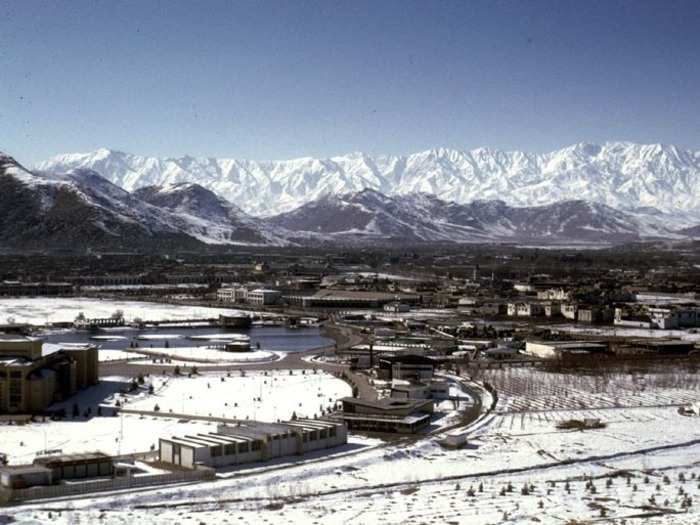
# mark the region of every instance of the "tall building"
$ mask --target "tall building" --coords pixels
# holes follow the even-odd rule
[[[94,345],[84,344],[44,345],[42,339],[30,337],[0,336],[0,414],[32,414],[44,412],[52,403],[64,400],[79,390],[95,384],[99,381],[98,347]]]

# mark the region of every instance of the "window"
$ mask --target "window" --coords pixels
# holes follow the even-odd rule
[[[333,427],[329,429],[329,436],[332,437],[336,437],[337,433],[336,427]]]
[[[257,440],[252,442],[252,450],[255,451],[259,451],[261,448],[261,441],[257,441]]]
[[[220,446],[214,446],[210,447],[210,452],[212,457],[217,457],[222,455],[222,447]]]
[[[244,442],[239,445],[239,453],[245,453],[249,452],[249,444],[248,442]]]
[[[236,453],[236,443],[233,443],[225,445],[225,455],[235,455]]]

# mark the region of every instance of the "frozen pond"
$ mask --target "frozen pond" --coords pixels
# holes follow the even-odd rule
[[[207,347],[218,344],[223,344],[224,340],[232,340],[244,335],[250,336],[251,348],[279,352],[298,352],[333,345],[333,340],[320,336],[320,330],[315,327],[293,329],[275,326],[256,326],[243,330],[229,330],[212,327],[188,328],[154,328],[138,329],[129,327],[104,329],[91,333],[85,330],[64,330],[49,331],[39,335],[48,343],[91,343],[100,345],[103,350],[130,350],[132,343],[143,349],[156,348],[178,348]],[[212,340],[218,333],[221,340]]]

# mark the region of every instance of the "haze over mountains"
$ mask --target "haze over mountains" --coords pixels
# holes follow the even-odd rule
[[[208,244],[279,245],[315,243],[460,242],[613,243],[647,239],[680,239],[698,234],[700,222],[700,154],[668,146],[613,143],[602,146],[578,145],[542,156],[514,152],[433,150],[404,157],[372,157],[356,154],[322,160],[302,159],[267,163],[218,159],[153,159],[103,149],[90,154],[65,155],[40,164],[35,170],[25,168],[9,156],[0,154],[0,243],[4,249],[46,248],[149,249],[194,248]]]

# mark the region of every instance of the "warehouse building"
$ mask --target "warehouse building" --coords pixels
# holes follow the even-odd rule
[[[242,421],[235,425],[219,425],[216,432],[187,435],[181,437],[161,438],[159,442],[159,461],[191,469],[199,465],[214,467],[223,467],[268,460],[274,458],[303,454],[311,451],[334,447],[347,443],[347,428],[344,423],[324,420],[298,419],[281,423],[266,423],[254,421]]]
[[[29,487],[56,484],[63,480],[80,480],[99,477],[111,477],[114,473],[114,465],[113,458],[101,452],[91,452],[87,453],[41,456],[36,458],[32,464],[12,466],[7,466],[0,468],[0,487],[11,489],[23,489]]]

